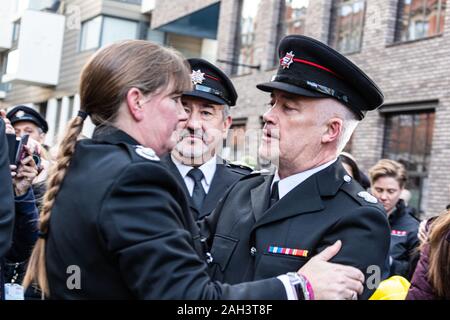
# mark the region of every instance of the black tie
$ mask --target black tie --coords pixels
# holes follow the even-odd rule
[[[201,183],[201,179],[202,180],[204,176],[202,171],[198,168],[194,168],[189,171],[187,175],[193,179],[194,181],[194,186],[193,191],[192,198],[194,205],[197,209],[199,211],[201,210],[206,194]]]
[[[270,198],[269,208],[270,208],[279,200],[279,196],[278,183],[280,181],[277,181],[273,184],[271,193]]]

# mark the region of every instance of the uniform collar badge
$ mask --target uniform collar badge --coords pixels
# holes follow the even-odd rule
[[[160,159],[156,154],[153,149],[144,147],[142,146],[136,146],[135,150],[138,155],[146,159],[154,161],[160,161]]]
[[[283,68],[284,69],[289,68],[292,63],[293,63],[293,59],[295,55],[294,55],[293,51],[291,51],[287,53],[286,54],[281,60],[281,65]]]
[[[357,194],[357,195],[362,198],[367,202],[372,203],[378,203],[378,201],[374,196],[369,193],[365,191],[362,191]]]
[[[406,236],[407,234],[407,232],[405,231],[396,230],[392,230],[391,233],[391,235],[396,236]]]
[[[191,80],[194,85],[198,84],[202,84],[205,79],[204,75],[206,74],[204,73],[202,73],[200,69],[196,71],[194,69],[191,74]]]

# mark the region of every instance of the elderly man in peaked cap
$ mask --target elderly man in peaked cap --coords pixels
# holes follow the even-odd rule
[[[242,179],[232,187],[208,219],[212,240],[210,271],[214,279],[229,283],[257,280],[285,273],[302,267],[310,258],[338,240],[342,240],[342,248],[331,261],[337,263],[356,267],[366,275],[363,294],[357,297],[356,290],[348,289],[335,295],[336,299],[368,299],[375,288],[377,276],[382,274],[389,249],[390,235],[386,214],[375,198],[367,192],[347,174],[338,157],[358,124],[368,111],[376,109],[384,102],[382,92],[368,76],[344,56],[320,42],[304,36],[294,35],[283,38],[279,47],[280,64],[277,73],[270,82],[257,85],[259,89],[269,93],[271,106],[263,117],[265,123],[259,155],[278,163],[278,168],[274,174],[252,174]],[[325,283],[313,270],[306,275],[313,289],[328,286],[332,291],[334,283]],[[285,275],[282,281],[287,287],[302,281],[297,274]]]
[[[226,137],[232,122],[229,108],[235,106],[238,97],[235,89],[230,79],[216,66],[203,59],[188,59],[192,71],[191,78],[193,85],[193,90],[183,93],[182,102],[188,118],[179,129],[179,140],[171,154],[166,156],[162,160],[177,179],[188,197],[190,207],[196,219],[201,219],[210,214],[226,191],[230,186],[244,176],[251,173],[251,169],[243,166],[235,165],[221,158],[219,152],[223,141]]]

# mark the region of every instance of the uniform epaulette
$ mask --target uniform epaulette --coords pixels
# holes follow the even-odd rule
[[[357,202],[361,205],[368,205],[376,207],[380,207],[379,201],[372,195],[368,192],[362,189],[360,185],[352,181],[353,182],[344,183],[341,188],[344,192],[345,192]]]
[[[226,164],[225,162],[226,167],[230,168],[232,171],[243,175],[247,175],[253,172],[253,169],[250,167],[244,164],[238,163],[232,163],[227,161]]]
[[[145,159],[151,161],[160,162],[160,158],[156,155],[155,151],[151,148],[145,147],[141,145],[132,145],[124,144],[127,148],[130,155],[132,159],[139,160]]]

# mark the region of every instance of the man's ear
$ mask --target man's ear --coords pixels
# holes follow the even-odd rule
[[[322,143],[325,143],[324,144],[333,142],[337,140],[341,134],[343,129],[343,120],[339,118],[332,118],[328,121],[326,130],[322,137]]]
[[[232,122],[232,118],[231,116],[227,116],[223,123],[223,128],[222,132],[223,134],[223,138],[226,139],[228,134],[228,131],[231,126]]]
[[[144,97],[140,90],[136,88],[131,88],[127,93],[126,97],[126,101],[128,109],[131,115],[136,121],[140,121],[143,119],[144,115],[142,102]]]

